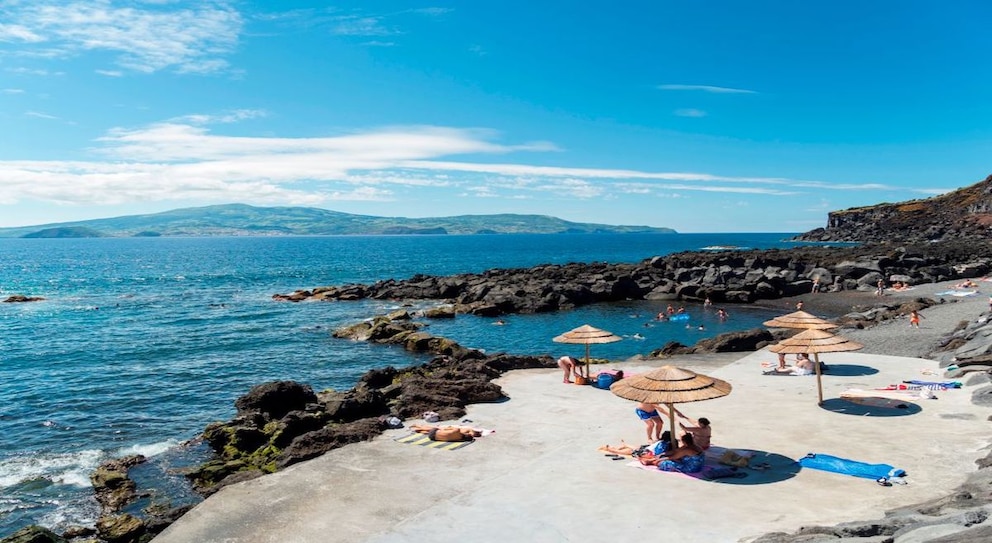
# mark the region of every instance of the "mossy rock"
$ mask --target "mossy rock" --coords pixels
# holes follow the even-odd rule
[[[109,543],[130,543],[138,540],[139,537],[144,534],[144,526],[141,520],[129,514],[125,514],[101,516],[95,525],[101,538]]]
[[[31,525],[21,529],[6,537],[0,540],[0,543],[67,543],[66,539],[53,532],[47,528],[36,525]]]

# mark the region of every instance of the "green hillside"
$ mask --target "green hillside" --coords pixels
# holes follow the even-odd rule
[[[11,228],[0,228],[0,237],[128,237],[183,236],[193,237],[216,236],[333,235],[400,235],[554,233],[675,233],[673,229],[642,226],[621,226],[572,222],[548,216],[507,214],[489,215],[469,215],[429,218],[382,217],[350,214],[309,207],[258,207],[241,204],[229,204],[173,210],[160,213]]]

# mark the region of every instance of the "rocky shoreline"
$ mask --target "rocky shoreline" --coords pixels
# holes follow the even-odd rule
[[[815,279],[824,292],[817,300],[837,299],[830,316],[852,329],[865,329],[939,302],[924,296],[863,306],[848,304],[844,293],[872,291],[878,281],[898,281],[913,285],[980,277],[992,271],[992,248],[987,244],[948,243],[937,246],[884,246],[675,254],[632,264],[573,264],[442,277],[416,276],[404,281],[389,280],[370,285],[325,287],[272,296],[276,301],[344,301],[364,298],[438,300],[441,306],[416,318],[450,318],[459,313],[492,315],[563,310],[588,304],[633,299],[711,300],[721,303],[770,303],[810,293]],[[399,345],[406,349],[438,355],[428,364],[402,370],[387,368],[368,371],[355,387],[345,392],[315,392],[307,385],[285,381],[261,384],[236,401],[237,415],[229,422],[208,425],[202,436],[218,457],[188,475],[205,496],[224,486],[276,471],[349,443],[371,439],[387,428],[388,417],[412,418],[433,410],[444,419],[458,419],[467,404],[505,400],[504,394],[491,380],[512,369],[555,367],[551,357],[488,355],[424,333],[409,312],[399,311],[334,332],[336,336]],[[96,534],[105,542],[146,541],[184,511],[140,519],[119,514],[120,508],[133,500],[133,488],[127,484],[127,467],[139,459],[122,459],[95,472],[94,487],[111,490],[102,501],[105,518],[118,520],[112,525],[102,519]],[[992,332],[978,321],[951,331],[942,349],[945,367],[957,353],[957,366],[979,369],[992,358],[992,343],[974,343]],[[660,356],[692,352],[737,352],[758,349],[775,339],[768,331],[758,330],[703,341],[693,347],[667,345],[653,353]],[[971,490],[939,507],[941,511],[967,503],[974,510],[992,502],[989,492]],[[770,535],[760,541],[813,541],[813,533],[836,539],[847,527],[829,531]],[[992,479],[985,468],[992,464],[990,455],[969,484],[984,489]],[[1,541],[60,541],[56,539],[24,539],[17,533]]]

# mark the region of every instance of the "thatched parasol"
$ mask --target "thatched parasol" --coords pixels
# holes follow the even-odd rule
[[[625,399],[653,404],[666,404],[669,413],[672,445],[677,446],[677,433],[675,429],[675,415],[674,404],[708,400],[728,395],[733,387],[725,381],[666,364],[660,368],[638,375],[625,378],[611,385],[610,390],[616,395]]]
[[[789,328],[812,329],[831,329],[839,327],[835,324],[803,311],[796,311],[796,312],[777,317],[769,321],[762,323],[766,326],[773,328]]]
[[[771,352],[788,354],[813,353],[815,373],[817,378],[818,396],[818,403],[823,404],[823,397],[820,365],[818,354],[822,352],[846,352],[862,349],[863,345],[827,331],[815,329],[807,329],[768,348]]]
[[[583,325],[553,338],[554,342],[562,343],[581,344],[585,344],[585,378],[589,379],[590,350],[589,345],[595,343],[610,343],[621,341],[621,337],[615,335],[610,332],[593,327],[589,325]]]

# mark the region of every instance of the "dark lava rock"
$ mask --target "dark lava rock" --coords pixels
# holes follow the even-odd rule
[[[30,302],[43,301],[46,299],[42,297],[30,297],[22,295],[12,295],[3,300],[4,303],[21,303]]]
[[[310,386],[290,381],[275,381],[255,386],[245,395],[238,398],[234,403],[239,415],[249,412],[259,412],[270,420],[280,419],[292,410],[304,410],[307,405],[317,402],[317,397]]]

